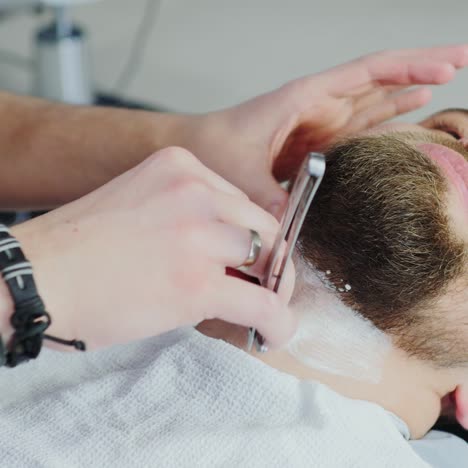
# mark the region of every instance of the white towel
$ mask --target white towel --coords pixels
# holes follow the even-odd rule
[[[297,467],[416,468],[429,466],[417,456],[386,411],[372,403],[345,398],[319,383],[302,381],[273,369],[224,342],[208,338],[191,329],[184,329],[156,338],[99,352],[66,354],[44,350],[40,358],[16,369],[1,369],[0,374],[0,465],[7,467],[263,467]]]
[[[428,461],[433,468],[468,468],[468,444],[463,440],[451,434],[435,430],[428,433],[424,439],[416,440],[410,442],[413,448],[424,460]]]

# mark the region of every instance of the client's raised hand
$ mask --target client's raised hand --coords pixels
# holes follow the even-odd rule
[[[324,148],[337,137],[363,130],[391,118],[418,108],[427,103],[432,95],[427,87],[408,88],[414,85],[446,83],[454,77],[456,69],[468,66],[468,46],[455,46],[380,52],[369,55],[320,73],[295,80],[274,91],[246,102],[236,107],[198,117],[186,117],[193,122],[185,127],[185,138],[179,143],[194,152],[206,165],[246,192],[251,199],[275,214],[282,210],[287,197],[273,177],[272,170],[279,180],[290,176],[307,152]]]
[[[263,243],[258,260],[250,269],[249,274],[261,276],[278,227],[276,220],[252,202],[238,189],[205,167],[188,151],[178,148],[169,148],[156,153],[141,164],[81,199],[12,229],[12,234],[18,238],[33,266],[39,291],[52,318],[50,334],[65,338],[77,338],[85,341],[89,349],[159,334],[184,325],[195,324],[205,319],[218,318],[235,323],[257,327],[272,345],[283,343],[294,332],[294,320],[286,305],[293,286],[293,270],[289,268],[283,296],[237,278],[225,275],[226,267],[236,267],[245,261],[251,245],[251,229],[258,231]]]

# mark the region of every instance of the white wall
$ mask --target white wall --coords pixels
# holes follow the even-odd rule
[[[468,2],[464,0],[365,0],[361,1],[331,0],[326,1],[304,0],[162,0],[162,5],[141,67],[127,94],[134,97],[162,104],[174,110],[197,112],[226,106],[275,87],[292,78],[322,69],[362,54],[379,49],[468,42]],[[90,32],[96,83],[103,89],[111,89],[127,57],[129,48],[147,0],[104,0],[98,3],[74,8],[75,16]],[[16,17],[0,24],[0,47],[29,55],[31,33],[44,18]],[[464,71],[450,85],[436,90],[433,102],[423,114],[447,106],[468,106],[468,71]],[[30,85],[27,72],[0,63],[0,87],[20,92],[28,92]]]

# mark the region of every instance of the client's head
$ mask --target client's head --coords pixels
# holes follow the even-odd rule
[[[366,323],[375,325],[367,330],[361,327],[361,336],[370,343],[367,349],[369,360],[375,362],[375,351],[380,351],[382,347],[370,345],[388,340],[400,354],[394,366],[393,377],[385,382],[386,387],[396,379],[402,396],[409,399],[411,385],[415,389],[412,403],[419,412],[413,414],[415,422],[424,411],[428,417],[413,426],[415,432],[423,431],[426,425],[437,416],[439,398],[468,379],[468,149],[464,135],[468,136],[468,111],[451,110],[439,113],[418,125],[394,124],[382,126],[338,143],[327,151],[327,170],[301,232],[298,256],[299,270],[293,302],[311,309],[309,316],[321,314],[315,305],[317,283],[309,280],[308,271],[318,271],[318,275],[338,299]],[[340,326],[340,314],[346,322],[346,310],[334,316],[336,326],[345,331],[336,335],[342,363],[357,361],[339,339],[356,331],[344,322]],[[309,352],[316,355],[324,332],[317,331],[310,343]],[[409,406],[404,410],[400,410],[402,402],[394,401],[387,405],[401,415],[411,411]],[[377,398],[384,406],[390,400],[385,396],[380,399],[381,387]],[[423,401],[426,395],[427,406],[417,408],[418,400]],[[327,334],[335,325],[329,322],[323,329]],[[371,340],[372,328],[380,330]],[[348,392],[361,398],[361,388],[356,392]],[[356,340],[348,348],[357,349]],[[347,384],[337,388],[348,389]]]
[[[394,343],[410,355],[438,366],[462,366],[468,364],[468,173],[468,151],[454,136],[419,126],[389,126],[374,129],[372,134],[358,136],[338,144],[327,153],[327,171],[304,225],[300,240],[300,253],[304,261],[327,275],[327,281],[334,285],[343,302],[358,312],[391,337]],[[468,131],[468,116],[464,112],[439,114],[436,123],[445,115],[449,115]]]
[[[415,437],[423,435],[439,416],[441,399],[468,379],[468,224],[467,161],[468,111],[444,111],[418,125],[396,124],[382,126],[339,143],[327,152],[327,169],[301,233],[296,258],[296,285],[291,304],[301,318],[298,333],[286,349],[257,356],[270,365],[302,378],[319,380],[346,396],[375,402],[405,419]],[[230,331],[224,332],[219,327],[209,334],[236,342]],[[243,347],[245,335],[237,343]]]

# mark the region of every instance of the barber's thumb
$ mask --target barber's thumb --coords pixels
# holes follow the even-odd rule
[[[207,310],[215,311],[204,315],[205,320],[215,318],[238,325],[256,328],[266,340],[269,347],[277,348],[287,343],[295,333],[297,326],[297,320],[291,309],[280,295],[259,285],[236,277],[226,276],[224,281],[210,295],[210,303]]]
[[[279,222],[286,208],[288,197],[287,193],[275,179],[272,175],[267,175],[258,185],[258,192],[255,200],[252,200],[272,214]]]
[[[268,348],[277,349],[287,344],[293,336],[297,328],[297,318],[289,306],[281,299],[279,295],[268,290],[264,291],[272,296],[269,298],[272,306],[259,313],[260,317],[256,316],[256,327],[258,331],[265,339]]]

